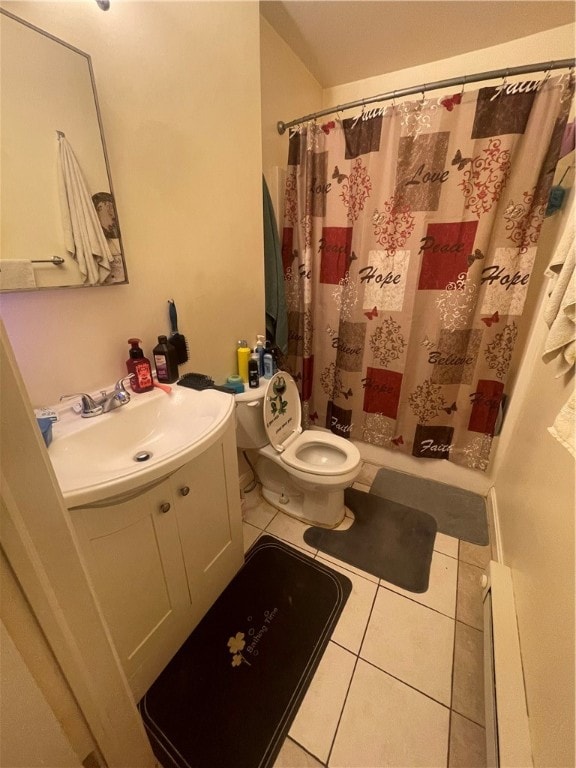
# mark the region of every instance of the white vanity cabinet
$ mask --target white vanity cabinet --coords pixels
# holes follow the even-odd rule
[[[233,422],[222,437],[191,461],[157,484],[143,492],[88,506],[72,508],[70,513],[107,623],[136,700],[143,695],[244,562],[235,434]]]

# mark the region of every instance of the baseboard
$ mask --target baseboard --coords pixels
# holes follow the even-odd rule
[[[503,563],[503,555],[501,534],[497,498],[496,489],[494,485],[490,489],[486,498],[486,503],[488,519],[488,524],[490,535],[492,550],[492,559],[499,563]]]
[[[527,707],[511,569],[492,560],[488,569],[484,594],[484,652],[486,764],[489,768],[530,768],[533,764]]]

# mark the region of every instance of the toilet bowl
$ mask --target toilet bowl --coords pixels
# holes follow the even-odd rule
[[[309,524],[330,527],[338,526],[345,514],[344,489],[352,485],[360,470],[361,461],[358,449],[349,441],[332,433],[315,430],[302,430],[300,397],[294,379],[284,371],[279,371],[269,380],[261,379],[260,386],[236,395],[237,437],[238,448],[256,451],[255,473],[262,486],[262,496],[274,507]]]

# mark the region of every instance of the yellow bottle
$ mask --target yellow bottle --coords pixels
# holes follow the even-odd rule
[[[248,383],[249,379],[248,362],[249,361],[251,352],[246,340],[239,340],[238,343],[237,355],[238,361],[238,373],[244,383]]]

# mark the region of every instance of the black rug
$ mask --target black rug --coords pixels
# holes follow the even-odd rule
[[[273,764],[351,590],[351,582],[346,577],[271,537],[263,535],[248,553],[244,565],[143,698],[138,705],[155,754],[165,768],[263,768]]]
[[[355,489],[345,489],[345,503],[354,514],[354,523],[346,530],[332,530],[316,527],[309,528],[303,533],[306,543],[347,563],[409,591],[421,593],[428,589],[430,569],[436,531],[436,522],[430,515]]]
[[[384,498],[425,512],[433,516],[437,523],[438,532],[479,545],[488,545],[489,539],[485,499],[481,495],[442,483],[383,468],[377,472],[369,492]]]

